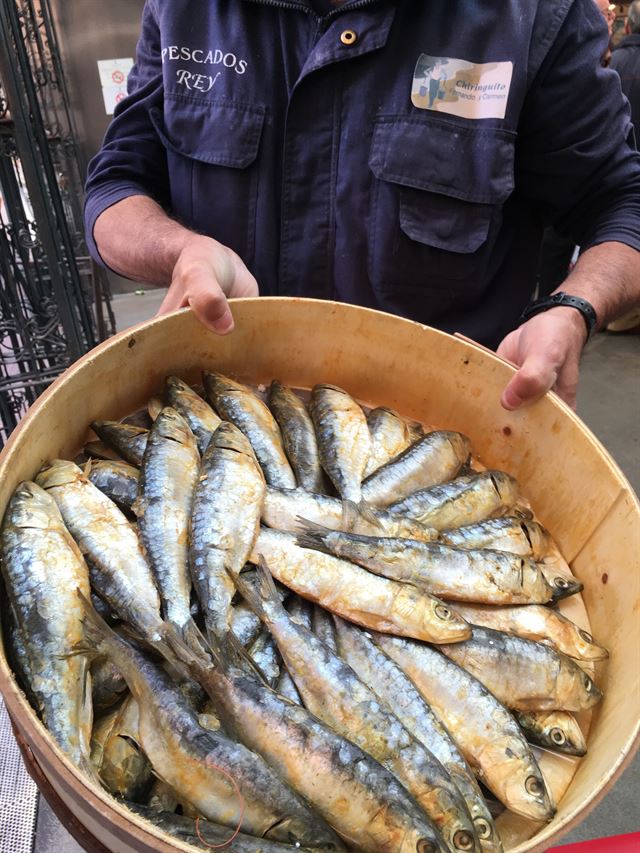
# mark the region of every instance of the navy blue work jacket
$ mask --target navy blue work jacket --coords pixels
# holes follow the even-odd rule
[[[629,112],[616,74],[599,66],[607,41],[606,27],[592,0],[353,0],[323,15],[306,0],[147,0],[129,96],[119,105],[101,151],[90,164],[85,219],[90,240],[95,219],[109,206],[134,193],[153,197],[180,221],[236,250],[256,277],[263,295],[299,295],[340,300],[397,313],[448,331],[459,331],[492,347],[515,325],[533,290],[541,230],[546,221],[569,233],[584,247],[615,239],[640,250],[640,160],[631,145]]]

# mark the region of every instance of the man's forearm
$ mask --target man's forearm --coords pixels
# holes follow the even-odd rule
[[[615,242],[606,242],[588,249],[580,257],[573,271],[558,289],[583,298],[589,301],[595,309],[598,321],[598,329],[605,327],[610,321],[636,307],[640,304],[640,252],[624,244]]]
[[[102,259],[114,271],[124,276],[140,282],[167,286],[171,283],[173,271],[180,255],[188,242],[196,235],[168,216],[164,210],[153,200],[145,196],[138,195],[126,198],[105,210],[97,219],[94,228],[94,238]]]

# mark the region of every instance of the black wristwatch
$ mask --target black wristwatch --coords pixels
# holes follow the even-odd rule
[[[534,301],[527,306],[521,315],[520,322],[523,322],[538,314],[555,307],[562,306],[570,307],[574,308],[580,312],[585,322],[587,330],[587,341],[591,338],[595,330],[597,323],[597,318],[596,313],[592,305],[586,300],[579,297],[562,292],[558,292],[548,297]]]

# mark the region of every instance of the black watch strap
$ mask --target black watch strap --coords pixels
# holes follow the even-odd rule
[[[585,299],[569,294],[562,292],[558,292],[548,297],[534,301],[527,306],[521,315],[520,322],[523,322],[538,314],[548,310],[552,308],[561,306],[574,308],[580,312],[585,322],[587,329],[587,340],[590,339],[597,325],[597,318],[596,313],[592,305]]]

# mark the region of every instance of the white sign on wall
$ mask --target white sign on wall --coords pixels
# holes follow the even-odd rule
[[[127,79],[135,60],[131,58],[122,58],[120,59],[110,59],[97,61],[105,108],[107,115],[112,115],[117,104],[127,96]]]

